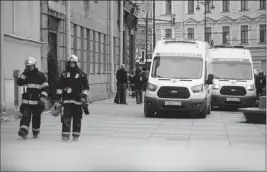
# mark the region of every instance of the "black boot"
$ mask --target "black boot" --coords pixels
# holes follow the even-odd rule
[[[62,141],[68,141],[69,140],[69,136],[62,136]]]
[[[19,130],[18,134],[21,138],[22,136],[22,139],[26,140],[27,138],[27,133],[21,130]]]
[[[38,134],[33,134],[33,139],[38,139]]]
[[[73,136],[73,141],[78,141],[78,136]]]

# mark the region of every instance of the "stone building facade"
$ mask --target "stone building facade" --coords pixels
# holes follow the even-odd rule
[[[135,59],[136,57],[136,62],[144,63],[146,60],[146,18],[146,13],[148,10],[148,27],[147,36],[148,44],[147,42],[148,48],[148,58],[150,58],[152,57],[153,47],[153,31],[152,21],[151,19],[153,18],[152,13],[152,1],[137,1],[138,6],[139,10],[139,16],[136,34],[136,39],[135,43],[136,47],[136,54]],[[143,58],[144,60],[143,62],[142,60]],[[141,61],[140,60],[141,57]]]
[[[96,100],[109,98],[111,95],[110,84],[111,75],[115,75],[116,70],[119,68],[120,58],[120,35],[119,31],[120,15],[120,5],[119,1],[71,1],[71,52],[80,58],[80,67],[89,75],[90,91],[92,100]],[[56,60],[58,63],[58,71],[62,72],[64,69],[66,57],[66,47],[65,43],[66,35],[66,16],[64,12],[65,10],[65,1],[41,1],[41,25],[42,41],[45,43],[42,49],[42,62],[43,68],[48,75],[48,78],[54,77],[55,70],[51,64],[49,64],[50,60]],[[123,37],[123,62],[130,68],[133,56],[133,52],[131,52],[134,40],[134,29],[129,29],[128,25],[124,24]],[[113,10],[113,42],[114,73],[110,73],[110,50],[109,52],[110,44],[110,10]],[[126,16],[127,12],[126,10],[124,15],[125,24],[127,18]],[[110,9],[110,3],[113,3],[113,9]],[[54,83],[51,79],[50,85]]]
[[[40,39],[40,1],[2,1],[3,9],[4,10],[2,18],[4,23],[3,28],[3,33],[4,37],[3,42],[3,53],[2,60],[4,69],[2,69],[3,73],[3,86],[1,87],[2,97],[3,102],[0,103],[4,104],[5,109],[17,109],[21,99],[22,87],[18,87],[15,80],[24,69],[25,68],[24,63],[25,59],[31,56],[35,57],[38,62],[37,67],[42,70],[41,63],[41,52],[42,42]]]
[[[116,79],[115,75],[116,71],[119,67],[121,61],[126,64],[127,68],[130,69],[134,67],[135,47],[135,30],[137,22],[137,12],[135,4],[129,0],[123,1],[123,14],[120,13],[120,1],[103,1],[94,0],[90,1],[70,1],[71,5],[71,52],[79,57],[79,65],[88,75],[90,87],[90,97],[92,101],[109,98],[113,96],[111,84],[116,85]],[[3,100],[7,109],[15,109],[20,103],[20,96],[23,89],[16,86],[14,77],[18,76],[24,69],[24,60],[29,56],[33,56],[38,60],[37,67],[47,75],[51,92],[55,91],[55,85],[59,75],[64,69],[66,58],[66,27],[65,1],[59,0],[53,1],[3,1],[4,14],[1,18],[4,24],[3,35],[4,35],[3,50],[3,58],[4,68],[0,70],[4,72],[4,86],[1,86],[1,92],[5,94]],[[114,73],[111,73],[110,36],[111,30],[113,33],[113,47]],[[120,15],[123,15],[123,37],[120,37]],[[115,79],[113,83],[111,83],[112,74]],[[110,21],[113,21],[113,28],[110,27]],[[110,9],[114,17],[110,18]],[[120,39],[124,40],[120,46]],[[113,3],[113,8],[111,9],[111,3]],[[120,53],[122,47],[124,50]]]
[[[206,26],[207,30],[206,35],[207,41],[213,40],[214,44],[217,45],[227,44],[234,45],[241,45],[246,48],[250,49],[253,59],[254,63],[254,68],[265,71],[266,65],[266,1],[262,0],[252,1],[247,0],[231,1],[213,1],[213,5],[216,9],[212,9],[212,2],[207,8],[207,24]],[[192,1],[184,1],[185,10],[184,23],[185,33],[184,31],[185,37],[189,38],[193,37],[195,39],[204,40],[204,6],[196,2],[192,3]],[[196,10],[199,4],[200,10]]]

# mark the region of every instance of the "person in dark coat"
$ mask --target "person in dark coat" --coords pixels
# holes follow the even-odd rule
[[[136,103],[138,104],[142,104],[143,89],[144,85],[143,87],[144,83],[144,79],[141,74],[142,71],[141,70],[137,68],[135,72],[135,74],[133,78],[133,81],[135,85],[136,99]]]
[[[134,78],[135,73],[135,69],[134,69],[131,76],[129,78],[130,82],[130,86],[132,94],[131,95],[133,99],[135,96],[135,87],[133,78]]]
[[[141,74],[143,79],[143,91],[147,91],[146,90],[148,79],[148,72],[146,67],[143,67],[142,70],[143,70]]]
[[[262,95],[262,90],[265,86],[265,84],[264,79],[263,72],[258,72],[260,73],[256,73],[255,78],[256,93],[258,98]]]
[[[117,82],[117,91],[116,96],[114,100],[115,103],[120,104],[127,104],[126,99],[126,92],[128,81],[127,70],[126,72],[125,66],[126,65],[122,64],[120,69],[118,70],[116,74]]]

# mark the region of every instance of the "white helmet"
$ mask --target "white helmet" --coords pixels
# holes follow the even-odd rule
[[[74,62],[78,63],[78,57],[72,54],[69,58],[68,56],[67,62]]]
[[[33,57],[32,56],[28,57],[25,61],[25,66],[36,65],[37,63],[36,59]]]

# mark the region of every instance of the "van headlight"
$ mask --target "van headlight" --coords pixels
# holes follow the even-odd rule
[[[198,93],[203,92],[203,84],[199,84],[201,85],[198,85],[191,87],[192,92],[194,93]]]
[[[213,90],[217,90],[221,87],[219,85],[215,84],[213,84],[212,87]]]
[[[147,90],[150,91],[155,91],[157,88],[157,86],[153,84],[149,83],[148,82]]]
[[[247,86],[247,90],[250,91],[254,91],[255,89],[255,85],[253,84],[249,86]]]

